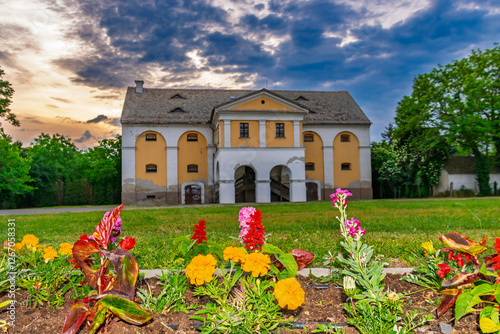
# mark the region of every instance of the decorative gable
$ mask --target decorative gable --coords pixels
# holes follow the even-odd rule
[[[263,110],[284,111],[291,111],[295,110],[290,107],[278,102],[266,97],[259,97],[252,100],[235,106],[228,110]]]

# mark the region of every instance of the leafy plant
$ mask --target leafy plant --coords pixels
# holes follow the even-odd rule
[[[333,324],[318,324],[317,329],[312,330],[311,333],[321,333],[340,334],[345,334],[345,332],[344,328],[338,328],[338,326]]]
[[[437,291],[441,288],[443,280],[438,274],[440,261],[439,254],[440,256],[440,251],[434,249],[432,242],[428,241],[420,245],[425,249],[423,258],[417,254],[414,270],[408,275],[401,278],[401,280],[428,288]]]
[[[118,245],[111,251],[107,248],[112,246],[111,240],[119,235],[118,224],[121,229],[121,221],[119,217],[123,204],[105,215],[90,238],[83,234],[73,247],[73,255],[77,265],[83,272],[86,282],[93,290],[83,301],[75,303],[68,311],[63,326],[63,334],[76,333],[82,324],[87,320],[90,324],[89,334],[97,333],[103,325],[106,331],[113,323],[111,318],[115,316],[131,324],[140,325],[150,320],[152,316],[148,311],[133,302],[135,291],[135,286],[139,270],[136,259],[127,251],[135,246],[135,240],[128,237],[122,239]],[[116,275],[110,272],[110,264],[113,265]],[[98,261],[99,265],[94,267],[94,260]]]

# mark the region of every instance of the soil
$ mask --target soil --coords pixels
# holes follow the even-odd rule
[[[353,327],[345,325],[347,321],[343,307],[346,298],[341,289],[334,283],[320,283],[306,277],[297,277],[305,291],[306,301],[298,310],[283,312],[283,317],[288,319],[292,318],[300,323],[295,325],[301,329],[287,328],[280,328],[280,333],[310,333],[311,329],[316,329],[318,323],[328,323],[344,325],[345,334],[354,334],[359,332]],[[40,307],[34,309],[24,305],[28,295],[27,290],[19,290],[16,296],[17,304],[16,309],[15,327],[8,328],[6,333],[40,333],[44,334],[61,333],[65,315],[72,303],[68,295],[64,306],[55,309]],[[171,314],[155,314],[151,321],[140,327],[131,325],[121,321],[116,322],[107,333],[112,334],[200,333],[191,324],[202,324],[188,318],[193,315],[178,312]],[[406,297],[405,307],[408,311],[416,309],[425,314],[431,313],[436,317],[436,303],[430,304],[429,301],[436,301],[439,297],[436,293],[407,282],[401,281],[401,275],[388,274],[384,281],[386,288],[400,293],[417,292]],[[413,333],[441,333],[439,323],[445,323],[453,326],[453,333],[481,334],[478,326],[478,316],[473,314],[464,317],[457,324],[453,324],[453,314],[450,309],[441,318],[416,329]],[[205,304],[210,301],[207,297],[201,298],[192,296],[192,290],[187,289],[186,298],[186,304]],[[157,279],[148,279],[148,285],[158,293],[161,289]],[[5,319],[7,315],[5,308],[0,314],[0,319]],[[82,326],[78,334],[85,334],[89,331]],[[8,296],[0,294],[0,302],[6,300]],[[307,331],[303,330],[303,325],[307,327]],[[140,283],[145,286],[144,282]]]

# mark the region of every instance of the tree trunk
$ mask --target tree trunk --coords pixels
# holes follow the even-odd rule
[[[473,153],[475,158],[476,180],[478,181],[479,187],[479,195],[484,196],[491,196],[491,188],[489,183],[490,177],[490,163],[487,155],[481,153],[478,148],[472,148]]]

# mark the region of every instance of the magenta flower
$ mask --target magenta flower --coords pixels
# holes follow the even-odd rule
[[[345,199],[349,196],[352,196],[352,192],[351,194],[348,190],[342,190],[341,188],[337,188],[336,191],[336,193],[330,195],[332,203],[333,203],[333,207],[337,207],[337,204],[340,203],[345,207],[347,206],[347,199]]]
[[[239,238],[242,239],[245,237],[248,232],[250,228],[249,222],[252,220],[252,216],[256,211],[256,209],[252,207],[244,207],[240,210],[239,215],[239,219],[238,219],[240,223],[239,227],[241,228],[241,232],[240,233]]]
[[[345,229],[345,233],[350,236],[356,240],[360,239],[362,235],[364,235],[366,231],[362,228],[358,219],[350,218],[352,219],[345,222],[344,223]],[[345,238],[344,232],[341,231],[342,234]]]

